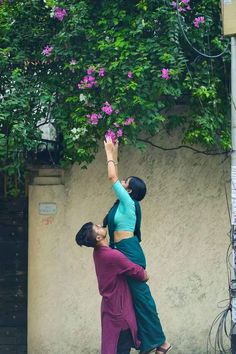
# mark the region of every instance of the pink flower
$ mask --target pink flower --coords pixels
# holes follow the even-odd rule
[[[129,71],[127,75],[129,77],[127,78],[132,78],[133,76],[133,75],[132,71]]]
[[[195,27],[195,28],[199,28],[199,24],[202,23],[206,22],[205,21],[205,18],[202,16],[195,18],[193,22],[193,23]]]
[[[183,0],[179,2],[178,11],[181,12],[186,12],[187,10],[191,10],[191,7],[189,5],[190,0]],[[177,3],[176,1],[172,1],[171,4],[174,9],[177,9]]]
[[[127,118],[123,124],[123,125],[127,126],[132,124],[133,122],[134,124],[134,118],[132,117],[128,117],[130,118]]]
[[[102,106],[102,111],[109,115],[111,115],[113,111],[112,106],[107,102],[106,101],[103,107]]]
[[[90,75],[89,75],[85,77],[85,81],[88,82],[92,83],[95,82],[95,77],[94,77]]]
[[[92,113],[90,116],[88,113],[87,118],[87,123],[89,123],[93,125],[97,125],[98,124],[98,120],[103,117],[101,115],[101,114]]]
[[[48,46],[48,45],[43,49],[42,54],[48,57],[49,55],[50,57],[52,50],[53,52],[53,46]]]
[[[123,130],[122,129],[118,129],[117,133],[117,137],[122,137],[123,134]]]
[[[104,77],[105,73],[105,69],[104,68],[100,68],[99,72],[99,76],[102,77]]]
[[[113,143],[116,143],[116,136],[115,132],[110,129],[106,132],[105,137],[106,139],[109,138],[111,139]]]
[[[54,18],[59,19],[57,20],[62,21],[67,14],[67,13],[66,9],[61,8],[59,7],[55,7],[54,12]]]
[[[115,122],[115,123],[112,124],[117,128],[121,127],[120,126],[119,124]]]
[[[162,78],[166,80],[170,79],[169,73],[169,69],[163,68],[162,71]]]
[[[87,69],[87,74],[90,75],[93,73],[93,69],[92,68],[88,68],[90,69]]]
[[[78,88],[80,89],[89,88],[93,88],[91,87],[96,86],[97,82],[96,83],[95,77],[91,76],[92,75],[88,75],[86,76],[82,79],[78,85]]]

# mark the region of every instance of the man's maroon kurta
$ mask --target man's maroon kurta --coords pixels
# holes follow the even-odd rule
[[[102,297],[101,311],[102,337],[101,354],[116,354],[117,345],[120,332],[122,330],[130,329],[133,337],[135,346],[138,348],[140,343],[137,337],[137,325],[130,292],[126,279],[127,275],[144,282],[145,276],[143,268],[131,262],[120,252],[105,246],[101,246],[94,249],[93,255],[98,282],[99,291]]]

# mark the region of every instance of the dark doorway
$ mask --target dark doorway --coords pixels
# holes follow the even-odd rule
[[[0,197],[0,354],[27,354],[27,265],[28,243],[28,201],[26,197]]]

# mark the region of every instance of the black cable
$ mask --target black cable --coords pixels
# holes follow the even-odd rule
[[[232,253],[231,246],[231,242],[230,242],[226,252],[226,258],[225,256],[228,284],[229,298],[222,301],[218,303],[219,304],[223,302],[223,301],[227,301],[226,308],[216,315],[215,319],[213,321],[208,334],[207,341],[207,354],[210,354],[213,350],[215,354],[219,353],[224,354],[232,353],[231,352],[230,344],[226,349],[226,340],[230,343],[230,339],[232,327],[230,331],[227,327],[227,323],[230,319],[228,317],[231,313],[231,287],[230,272],[230,268],[232,268],[232,265],[230,261],[231,251]],[[216,329],[216,334],[212,334],[214,329]],[[228,234],[231,234],[231,229],[230,231]],[[214,336],[214,342],[213,338]]]
[[[180,145],[176,147],[171,148],[167,148],[157,145],[153,143],[149,140],[148,139],[144,139],[138,138],[137,140],[151,145],[152,146],[160,149],[165,151],[178,150],[184,148],[189,149],[195,152],[196,153],[212,156],[219,155],[224,155],[228,156],[228,154],[232,153],[232,150],[224,151],[225,152],[211,151],[203,151],[199,150],[187,145]]]
[[[227,354],[225,353],[230,353],[230,346],[229,348],[225,348],[224,337],[228,338],[227,339],[231,336],[230,335],[227,330],[227,317],[231,311],[231,308],[228,304],[227,308],[220,312],[215,318],[210,328],[210,330],[207,339],[207,354],[211,353],[210,349],[213,349],[215,354],[216,352]],[[218,322],[218,326],[216,332],[214,343],[212,343],[213,330],[217,324]]]

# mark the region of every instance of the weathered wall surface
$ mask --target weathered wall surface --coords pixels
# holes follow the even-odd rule
[[[223,166],[229,176],[228,162],[221,163],[222,157],[212,157],[194,154],[192,151],[184,150],[165,152],[149,147],[144,154],[127,147],[122,151],[119,166],[119,176],[136,175],[146,180],[148,187],[148,194],[142,203],[143,217],[143,246],[147,259],[151,290],[157,304],[164,329],[169,340],[175,347],[174,354],[206,354],[206,342],[209,329],[214,318],[220,310],[216,304],[227,297],[227,282],[225,262],[225,256],[228,240],[229,221],[225,196]],[[75,234],[83,223],[89,221],[100,222],[114,199],[106,174],[105,154],[101,151],[94,162],[85,171],[75,166],[66,175],[65,186],[31,186],[30,193],[29,287],[29,354],[99,354],[100,336],[100,297],[98,293],[92,258],[92,250],[78,247],[74,241]],[[51,222],[47,222],[44,216],[38,214],[38,202],[56,202],[58,211]]]

